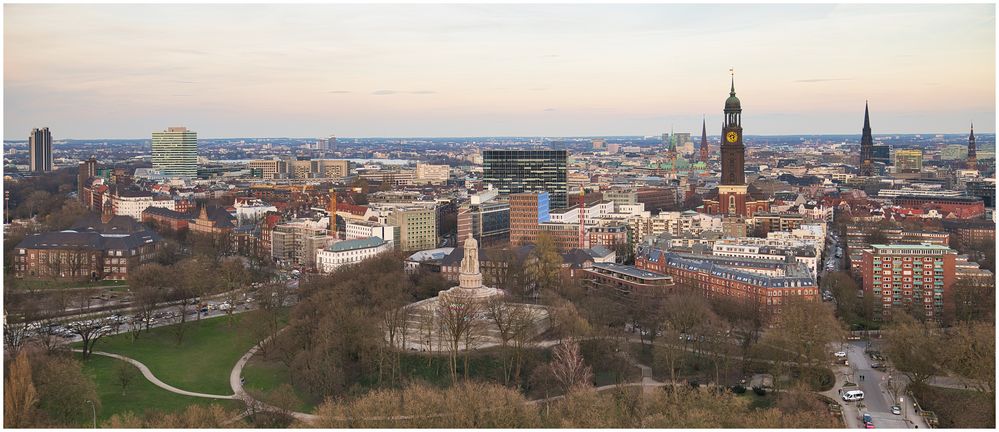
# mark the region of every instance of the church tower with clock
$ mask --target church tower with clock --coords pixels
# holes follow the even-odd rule
[[[725,103],[721,146],[721,179],[717,188],[704,197],[703,206],[698,208],[700,212],[725,216],[741,220],[752,218],[755,213],[770,212],[770,201],[762,196],[761,191],[747,184],[745,172],[745,147],[743,143],[743,129],[741,125],[741,101],[736,97],[733,75],[730,94]]]
[[[748,190],[745,180],[744,162],[745,158],[745,148],[743,144],[743,130],[741,124],[741,101],[736,97],[733,75],[729,99],[725,102],[721,149],[721,180],[718,191],[719,197],[719,213],[729,215],[746,215],[746,197]]]

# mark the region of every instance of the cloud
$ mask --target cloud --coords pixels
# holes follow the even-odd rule
[[[379,96],[384,95],[407,94],[436,94],[436,91],[428,90],[403,91],[390,90],[377,90],[370,93],[373,95]]]
[[[184,84],[195,84],[198,82],[196,81],[175,80],[172,80],[172,82]]]
[[[331,91],[328,91],[328,93],[337,94],[346,94],[351,93],[351,91],[339,90],[335,90]]]
[[[556,58],[560,56],[557,54],[548,54],[540,56],[543,58]]]
[[[812,79],[808,79],[796,80],[793,82],[804,83],[815,83],[819,82],[840,81],[849,81],[855,78],[814,78]]]
[[[554,108],[545,108],[544,111],[549,112],[556,111],[556,109]]]

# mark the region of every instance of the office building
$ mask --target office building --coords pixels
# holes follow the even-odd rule
[[[387,220],[387,224],[398,228],[399,236],[399,249],[403,251],[417,251],[436,248],[438,243],[437,210],[433,208],[415,206],[413,207],[404,207],[393,209]]]
[[[269,240],[271,257],[280,264],[310,268],[314,268],[317,250],[326,246],[332,238],[327,235],[328,225],[328,220],[322,220],[316,221],[304,219],[274,226],[269,232]]]
[[[336,147],[336,139],[335,135],[331,135],[326,138],[320,138],[317,142],[317,150],[325,152],[328,151],[334,151]]]
[[[347,240],[355,240],[376,237],[383,239],[396,248],[399,242],[399,233],[396,227],[379,223],[374,221],[346,219],[345,224],[344,238]]]
[[[509,195],[510,217],[510,242],[515,245],[519,245],[533,242],[532,239],[536,239],[539,224],[550,221],[549,204],[549,196],[547,192],[527,192]]]
[[[919,173],[922,171],[923,153],[921,149],[899,149],[895,151],[894,159],[895,173]]]
[[[890,245],[875,244],[863,252],[861,268],[864,293],[875,296],[880,307],[875,313],[875,317],[881,320],[888,320],[894,308],[922,313],[927,319],[939,320],[953,308],[953,300],[950,296],[950,289],[955,281],[955,269],[956,251],[945,246],[929,245],[894,244]]]
[[[34,173],[40,173],[49,172],[53,170],[52,153],[52,138],[48,126],[40,129],[32,129],[29,139],[29,163],[30,171]]]
[[[334,271],[342,266],[356,264],[367,259],[392,250],[392,244],[379,237],[367,237],[369,238],[340,241],[329,245],[324,248],[317,250],[315,259],[317,268],[320,272],[329,273]]]
[[[81,161],[78,168],[78,199],[85,204],[89,203],[89,197],[86,197],[85,189],[87,185],[88,180],[97,176],[97,160],[92,156],[89,160]]]
[[[526,192],[547,192],[552,209],[567,207],[567,150],[488,150],[483,152],[483,183],[490,184],[502,194],[512,194]]]
[[[443,184],[448,181],[450,168],[448,165],[434,165],[421,163],[417,163],[415,173],[415,181],[419,184]]]
[[[459,208],[457,218],[457,239],[466,239],[470,235],[475,238],[479,245],[484,248],[505,243],[510,240],[511,214],[510,202],[503,200],[496,200],[496,190],[491,190],[472,196],[470,203]]]
[[[198,145],[196,132],[189,130],[185,127],[169,127],[165,131],[152,133],[152,156],[153,168],[159,171],[162,175],[173,178],[195,178],[197,174],[197,157]]]
[[[883,164],[887,166],[891,165],[891,146],[884,144],[877,144],[872,146],[872,159],[874,163],[879,163]]]

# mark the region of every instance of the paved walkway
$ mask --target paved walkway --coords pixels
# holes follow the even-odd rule
[[[117,354],[100,351],[93,351],[92,354],[109,357],[125,361],[137,367],[145,378],[156,386],[173,393],[187,396],[204,398],[219,399],[236,399],[236,395],[217,395],[194,392],[179,389],[163,382],[154,375],[146,365],[134,359]],[[79,349],[73,349],[74,352],[83,352]]]
[[[279,412],[283,411],[282,409],[272,406],[261,401],[257,400],[247,393],[243,387],[242,378],[242,371],[246,364],[259,349],[259,344],[254,346],[237,361],[230,374],[230,385],[234,392],[234,398],[242,401],[253,408],[248,408],[248,412],[254,410],[278,411]],[[298,420],[305,422],[311,422],[319,418],[317,415],[306,413],[291,411],[288,413]],[[270,338],[273,338],[285,330],[283,329]]]

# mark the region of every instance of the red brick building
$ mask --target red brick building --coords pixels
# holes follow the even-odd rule
[[[188,229],[190,214],[179,212],[165,208],[151,206],[142,211],[141,217],[141,221],[154,227],[154,229],[161,231],[180,232]]]
[[[678,287],[691,288],[708,298],[731,298],[752,303],[770,315],[768,319],[774,319],[781,311],[781,304],[793,297],[809,301],[817,301],[819,297],[818,287],[808,268],[804,264],[779,261],[674,253],[652,248],[642,248],[636,256],[635,266],[639,269],[670,275]]]
[[[905,208],[911,208],[920,209],[924,211],[935,210],[941,214],[944,218],[954,218],[965,219],[978,218],[985,214],[985,209],[984,202],[981,198],[975,197],[938,197],[922,196],[904,195],[893,198],[892,200],[895,205]]]
[[[955,269],[956,251],[945,246],[924,244],[920,245],[906,245],[902,244],[886,245],[875,244],[863,252],[861,266],[864,293],[876,296],[881,307],[876,317],[886,321],[895,307],[921,312],[928,319],[940,320],[953,310],[953,300],[949,294],[950,289],[955,281]]]
[[[536,244],[542,232],[551,238],[559,251],[567,251],[573,248],[589,248],[597,246],[605,246],[612,249],[616,244],[628,244],[628,227],[625,223],[597,224],[586,224],[583,240],[584,244],[580,246],[580,228],[578,223],[551,223],[546,192],[527,192],[527,193],[510,194],[510,242],[514,245]]]
[[[652,272],[632,266],[609,263],[593,263],[590,268],[581,270],[581,277],[588,288],[608,292],[620,300],[627,301],[655,301],[675,292],[676,286],[671,276]]]
[[[967,219],[965,220],[944,220],[942,224],[944,229],[951,234],[956,242],[960,244],[967,245],[977,244],[985,242],[995,242],[995,236],[996,226],[993,221],[982,219]]]
[[[27,235],[14,249],[14,269],[16,278],[35,279],[47,278],[69,280],[127,280],[130,272],[140,265],[155,260],[161,238],[154,232],[127,216],[101,217],[93,215],[80,220],[67,230]]]

